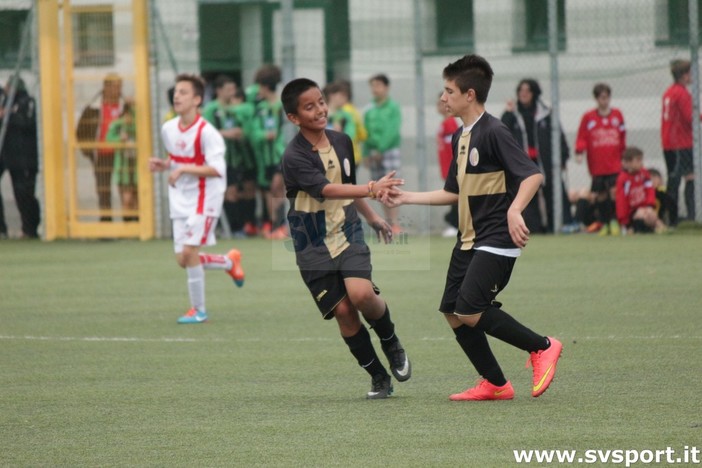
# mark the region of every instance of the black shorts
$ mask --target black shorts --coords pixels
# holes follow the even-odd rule
[[[693,152],[692,148],[688,149],[668,150],[664,151],[664,156],[668,173],[668,177],[682,177],[694,173]]]
[[[439,307],[439,311],[446,314],[471,315],[479,313],[497,304],[495,300],[497,294],[507,286],[515,263],[516,258],[493,254],[488,252],[474,249],[466,250],[454,248],[449,265],[444,293]]]
[[[237,186],[240,190],[242,187],[244,182],[249,181],[256,181],[256,173],[255,169],[248,169],[241,167],[227,166],[226,173],[227,171],[227,186]]]
[[[263,168],[264,174],[264,180],[259,180],[260,187],[266,190],[270,188],[271,182],[274,176],[279,173],[282,173],[282,166],[279,162],[279,164],[270,165]]]
[[[333,310],[344,298],[347,294],[344,279],[349,278],[359,278],[366,279],[372,282],[371,275],[372,268],[370,260],[370,250],[366,244],[352,244],[339,255],[317,268],[310,269],[300,268],[300,274],[316,303],[324,319],[333,319]],[[380,293],[379,289],[373,283],[373,288],[376,294]]]
[[[594,193],[608,192],[616,186],[616,182],[619,174],[612,174],[608,175],[594,176],[592,177],[591,190]]]

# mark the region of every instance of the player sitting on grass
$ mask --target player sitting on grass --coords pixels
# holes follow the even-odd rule
[[[370,251],[365,242],[359,212],[364,216],[371,227],[388,242],[392,235],[391,227],[375,213],[363,199],[367,197],[373,198],[381,191],[402,183],[402,180],[392,178],[394,172],[366,185],[355,185],[355,165],[352,141],[346,134],[326,129],[327,125],[328,108],[321,91],[316,82],[301,77],[288,83],[282,92],[281,98],[288,119],[299,128],[299,132],[288,145],[283,156],[282,167],[290,207],[288,215],[289,226],[301,275],[324,319],[336,319],[343,338],[358,363],[372,378],[371,390],[366,394],[369,399],[387,398],[393,391],[391,378],[376,354],[370,335],[360,319],[359,312],[375,331],[381,342],[381,347],[389,361],[392,373],[398,381],[405,381],[411,377],[411,365],[397,336],[388,308],[371,279]]]
[[[502,309],[495,296],[507,286],[517,258],[527,243],[529,234],[522,213],[541,185],[543,177],[500,120],[485,112],[485,104],[494,73],[486,59],[476,55],[468,55],[444,68],[444,92],[441,99],[450,114],[461,118],[463,125],[452,137],[453,160],[443,189],[430,192],[403,192],[395,187],[381,199],[392,206],[404,204],[443,205],[458,203],[459,219],[459,236],[451,256],[444,293],[439,308],[451,327],[461,348],[483,379],[475,387],[450,396],[450,400],[505,400],[514,398],[514,389],[504,375],[489,345],[486,334],[530,353],[530,361],[533,367],[533,381],[532,396],[537,397],[548,388],[554,376],[562,347],[558,340],[537,334],[520,323]]]
[[[204,83],[198,76],[183,74],[176,77],[174,108],[177,116],[162,125],[162,138],[170,159],[150,158],[149,165],[151,172],[159,172],[169,169],[169,208],[172,225],[175,252],[178,265],[186,269],[191,309],[177,321],[181,324],[201,323],[208,319],[205,307],[205,282],[204,269],[216,269],[225,270],[239,287],[244,283],[244,272],[240,264],[241,254],[234,248],[226,255],[200,254],[201,245],[216,245],[214,229],[220,216],[226,187],[225,146],[223,138],[215,128],[199,115],[198,109],[204,95]]]
[[[638,147],[631,146],[626,148],[622,156],[622,169],[616,182],[616,210],[619,223],[625,228],[627,233],[648,233],[652,232],[661,233],[666,232],[666,226],[659,217],[655,207],[657,202],[655,189],[649,171],[644,168],[643,162],[644,152]]]

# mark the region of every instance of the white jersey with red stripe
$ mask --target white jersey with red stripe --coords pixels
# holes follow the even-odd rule
[[[176,117],[164,123],[161,130],[163,143],[169,156],[171,171],[183,165],[194,164],[200,166],[206,165],[212,167],[219,173],[221,177],[200,177],[189,174],[182,174],[177,180],[174,187],[169,185],[169,205],[171,218],[180,218],[195,215],[201,215],[219,217],[222,208],[226,186],[225,143],[220,133],[199,114],[195,121],[185,129],[180,126],[180,117]]]

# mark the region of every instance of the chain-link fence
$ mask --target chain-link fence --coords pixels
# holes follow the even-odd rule
[[[161,64],[172,53],[180,69],[199,70],[208,77],[221,72],[232,74],[245,86],[250,83],[256,68],[266,62],[284,63],[286,44],[292,44],[293,75],[310,77],[322,84],[341,78],[351,80],[355,105],[362,108],[372,100],[367,79],[383,71],[391,78],[391,95],[402,106],[403,172],[410,188],[430,188],[442,186],[436,156],[436,134],[441,118],[436,109],[436,99],[443,86],[441,71],[446,64],[471,51],[487,57],[496,73],[486,110],[500,117],[507,101],[516,99],[516,85],[523,77],[535,78],[541,85],[544,101],[550,104],[552,86],[552,58],[549,54],[548,8],[550,3],[557,7],[558,114],[570,148],[569,161],[563,174],[568,189],[588,189],[591,182],[586,163],[577,164],[573,157],[575,135],[583,113],[596,107],[592,92],[594,84],[605,81],[612,89],[612,105],[622,110],[627,130],[627,142],[644,149],[646,165],[667,174],[660,143],[661,94],[673,82],[668,65],[675,58],[690,58],[688,0],[556,0],[396,0],[300,1],[292,2],[292,37],[283,37],[285,20],[278,2],[153,2],[165,27],[158,56]],[[440,209],[431,213],[431,223],[421,227],[435,230],[442,225]]]
[[[260,1],[212,0],[153,0],[149,3],[152,64],[153,135],[158,136],[158,126],[169,107],[166,94],[177,72],[198,72],[212,82],[218,74],[231,75],[243,88],[251,84],[256,70],[265,63],[282,65],[285,79],[304,75],[324,85],[340,78],[351,81],[354,103],[361,109],[372,101],[368,80],[374,73],[386,73],[391,81],[391,96],[402,106],[402,174],[411,190],[442,187],[437,158],[436,135],[441,119],[435,102],[444,85],[440,74],[445,65],[467,53],[483,54],[493,66],[495,76],[486,111],[501,117],[507,101],[516,99],[516,84],[526,76],[540,82],[545,103],[556,105],[571,155],[563,175],[568,189],[590,188],[590,178],[586,164],[577,164],[572,156],[575,136],[582,114],[596,106],[592,93],[594,83],[605,82],[612,88],[612,106],[621,109],[627,127],[627,143],[644,149],[646,165],[667,174],[660,141],[661,95],[672,82],[669,66],[671,59],[692,58],[695,74],[698,66],[690,45],[689,0],[386,0],[306,0]],[[4,81],[16,64],[11,60],[21,42],[19,28],[0,28],[0,77]],[[443,210],[404,209],[405,222],[420,231],[439,231],[443,226]],[[549,54],[548,5],[556,6],[557,82],[552,82],[553,56]],[[0,0],[0,24],[15,24],[8,19],[32,6],[29,2]],[[112,41],[116,63],[123,62],[125,52],[119,41]],[[96,76],[114,70],[114,64],[95,65]],[[165,220],[163,205],[157,199],[157,213]],[[558,89],[558,102],[550,103],[554,86]],[[358,179],[369,178],[368,170],[361,168]],[[104,43],[87,41],[88,49]],[[117,8],[119,1],[102,2]],[[681,215],[687,211],[681,197]]]

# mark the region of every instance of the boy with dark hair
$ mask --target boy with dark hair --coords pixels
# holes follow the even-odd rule
[[[620,224],[630,232],[640,233],[661,232],[665,231],[665,226],[658,216],[656,209],[656,191],[651,180],[650,173],[643,166],[644,153],[640,148],[633,146],[626,148],[622,156],[622,170],[619,175],[616,184],[617,216]]]
[[[229,274],[238,286],[243,286],[244,272],[241,266],[241,253],[233,248],[226,256],[200,253],[201,245],[216,245],[214,228],[221,212],[226,185],[225,144],[221,134],[199,114],[198,109],[202,102],[204,91],[204,82],[197,75],[181,74],[176,77],[174,100],[174,109],[178,116],[164,123],[161,134],[169,159],[151,158],[148,164],[152,172],[170,171],[168,179],[170,217],[172,221],[174,248],[178,265],[186,270],[191,309],[177,320],[179,324],[195,324],[205,322],[208,318],[205,307],[205,282],[204,269],[220,269]]]
[[[604,83],[597,83],[593,89],[593,94],[597,103],[597,107],[585,113],[582,117],[575,143],[576,162],[581,163],[585,152],[589,172],[592,178],[591,191],[595,196],[595,201],[599,215],[600,235],[620,235],[620,228],[617,222],[614,196],[616,181],[621,169],[621,156],[626,146],[626,131],[623,116],[619,109],[610,107],[611,97],[611,87]]]
[[[503,310],[496,297],[508,284],[516,259],[527,244],[529,235],[522,213],[541,185],[543,176],[516,142],[505,125],[484,110],[494,73],[488,62],[479,55],[467,55],[443,69],[444,89],[442,100],[451,114],[461,118],[464,126],[453,135],[453,160],[443,189],[430,192],[403,192],[395,187],[381,199],[392,206],[404,204],[443,205],[459,203],[459,235],[451,257],[444,293],[439,309],[452,329],[461,348],[483,379],[474,388],[449,396],[452,401],[473,400],[505,400],[514,398],[514,388],[505,377],[490,348],[486,335],[490,335],[529,353],[533,371],[532,396],[538,397],[548,388],[554,376],[563,345],[556,339],[539,335],[517,321]]]
[[[411,375],[411,365],[397,336],[388,307],[371,279],[370,251],[365,242],[359,212],[364,216],[371,227],[387,242],[393,237],[391,227],[375,213],[363,199],[367,197],[374,198],[381,192],[402,183],[392,172],[377,181],[371,181],[366,185],[356,185],[354,156],[352,142],[346,134],[327,129],[328,109],[321,90],[314,81],[301,77],[287,84],[282,93],[282,101],[288,119],[299,128],[299,132],[288,145],[283,156],[282,167],[290,205],[288,219],[297,262],[301,274],[324,319],[336,319],[341,335],[359,364],[372,378],[371,390],[366,394],[369,399],[387,398],[393,391],[391,378],[378,358],[367,330],[361,321],[359,312],[379,337],[382,349],[389,361],[392,373],[398,381],[407,381]]]

